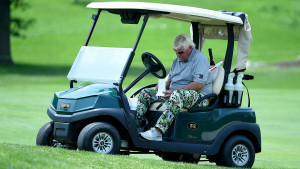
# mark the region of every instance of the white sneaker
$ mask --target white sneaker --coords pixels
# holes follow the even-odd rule
[[[140,135],[144,138],[148,140],[157,141],[162,141],[162,134],[157,131],[157,128],[156,130],[153,126],[150,130],[143,132],[140,133]]]

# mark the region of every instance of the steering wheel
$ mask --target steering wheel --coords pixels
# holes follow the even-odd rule
[[[144,65],[148,70],[148,71],[156,77],[161,79],[166,77],[166,70],[162,63],[159,60],[159,59],[152,54],[147,52],[144,52],[142,55],[142,61]],[[158,70],[159,71],[162,70],[162,75],[157,74]]]

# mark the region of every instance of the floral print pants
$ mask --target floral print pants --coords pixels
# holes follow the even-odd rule
[[[169,98],[160,97],[160,96],[156,97],[156,90],[154,89],[148,89],[150,88],[142,90],[138,98],[137,111],[136,119],[138,124],[140,120],[145,119],[145,115],[147,111],[151,104],[151,103],[158,102],[166,102],[167,104],[167,108],[159,118],[155,126],[156,127],[160,129],[163,133],[168,129],[177,115],[183,107],[188,109],[192,107],[197,101],[199,99],[204,96],[204,95],[199,92],[192,90],[174,90],[172,94],[171,94]],[[207,107],[209,103],[209,101],[205,99],[205,100],[201,102],[196,106],[199,107]]]

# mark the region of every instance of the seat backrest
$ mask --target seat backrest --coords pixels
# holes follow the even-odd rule
[[[221,66],[216,67],[214,70],[213,69],[210,73],[210,74],[212,81],[212,86],[213,84],[212,88],[213,92],[214,93],[218,95],[220,92],[222,88],[224,80],[224,76],[225,72],[223,67]]]

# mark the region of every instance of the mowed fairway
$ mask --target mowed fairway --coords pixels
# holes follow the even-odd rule
[[[11,42],[14,66],[0,66],[0,168],[139,168],[216,168],[216,166],[207,162],[200,162],[196,165],[189,164],[165,162],[153,155],[108,156],[91,153],[52,148],[43,148],[34,146],[36,135],[41,126],[50,120],[46,111],[52,99],[54,92],[69,89],[69,82],[66,77],[80,47],[84,42],[92,22],[90,17],[96,10],[86,9],[83,5],[72,0],[62,2],[54,1],[50,3],[35,0],[30,2],[31,8],[24,12],[26,17],[36,19],[35,24],[24,32],[27,38],[12,38]],[[161,3],[168,3],[188,5],[217,10],[224,9],[231,11],[242,11],[248,13],[254,39],[251,45],[250,60],[255,63],[263,64],[258,67],[250,67],[246,73],[256,76],[253,81],[245,81],[251,95],[251,107],[256,111],[257,123],[261,126],[262,142],[262,152],[257,154],[253,168],[300,168],[300,162],[300,103],[300,70],[300,66],[284,67],[275,66],[275,63],[286,61],[296,61],[300,55],[299,43],[300,35],[300,21],[297,17],[300,12],[296,7],[300,5],[298,1],[287,0],[287,2],[275,1],[221,1],[214,0],[210,2],[204,1],[177,1],[165,1]],[[138,76],[144,69],[140,59],[141,53],[146,51],[155,54],[169,70],[174,56],[171,44],[174,37],[179,33],[189,33],[189,24],[169,21],[151,19],[146,29],[133,63],[133,67],[124,86]],[[91,45],[123,47],[132,47],[138,32],[140,25],[121,25],[119,16],[110,16],[106,13],[102,13],[103,21],[97,25],[94,39],[91,40]],[[207,48],[212,47],[217,61],[222,59],[227,44],[219,41],[213,41],[206,44],[204,51],[208,56]],[[158,81],[155,77],[149,75],[128,93],[132,93],[141,86]],[[247,107],[247,95],[245,89],[243,105]],[[16,14],[22,14],[19,10]]]

